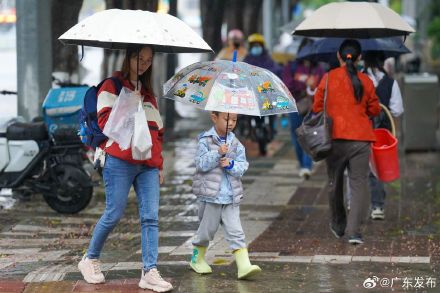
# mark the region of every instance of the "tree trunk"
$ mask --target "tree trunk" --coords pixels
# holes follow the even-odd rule
[[[214,0],[206,1],[200,0],[200,8],[202,23],[203,33],[203,37],[206,42],[210,45],[213,50],[217,53],[221,50],[222,46],[223,46],[221,36],[221,28],[223,21],[223,13],[225,5],[225,0]],[[211,54],[211,58],[215,56],[215,54]]]
[[[166,99],[165,104],[165,134],[167,139],[171,138],[173,133],[172,129],[173,130],[175,126],[175,118],[177,113],[175,110],[175,100]],[[177,66],[177,59],[175,54],[167,54],[167,71],[166,75],[167,80],[175,74],[175,70]],[[177,5],[178,0],[170,0],[169,5],[169,14],[177,17]]]
[[[243,27],[243,32],[245,36],[249,36],[249,35],[257,32],[261,34],[262,28],[262,22],[261,9],[263,0],[247,0],[244,7],[242,18],[244,20]]]
[[[78,72],[79,63],[77,46],[67,46],[62,44],[58,39],[63,33],[73,26],[78,23],[78,16],[84,0],[71,0],[69,1],[51,1],[52,21],[52,36],[53,72],[61,72],[66,73],[69,81],[78,82],[78,80],[72,80],[72,75]]]
[[[235,0],[228,0],[227,2],[226,0],[225,14],[224,16],[228,32],[232,29],[238,29],[243,30],[244,16],[243,14],[246,3],[250,1],[242,0],[240,1]],[[254,0],[251,0],[252,4]]]

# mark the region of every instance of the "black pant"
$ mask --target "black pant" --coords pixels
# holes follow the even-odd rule
[[[328,186],[327,186],[331,219],[331,223],[334,229],[340,234],[344,233],[350,237],[360,234],[361,227],[368,213],[369,207],[369,189],[368,182],[369,168],[370,142],[361,141],[339,140],[334,140],[332,146],[332,150],[330,154],[326,159],[328,178]],[[350,211],[347,218],[344,202],[343,185],[344,171],[347,167],[352,197],[350,204]]]

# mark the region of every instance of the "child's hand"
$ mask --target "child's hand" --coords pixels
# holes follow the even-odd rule
[[[226,144],[222,144],[218,150],[219,154],[221,155],[225,155],[228,151],[228,146]]]
[[[224,157],[220,159],[220,166],[224,168],[227,167],[229,167],[230,163],[230,158]]]

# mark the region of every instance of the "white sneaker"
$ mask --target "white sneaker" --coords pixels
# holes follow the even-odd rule
[[[371,213],[371,218],[374,220],[384,220],[385,216],[384,215],[384,209],[379,207],[375,207],[375,209],[374,207]]]
[[[309,179],[311,174],[311,170],[307,168],[301,168],[299,172],[299,176],[305,179],[306,180],[308,180]]]
[[[163,279],[160,275],[159,271],[155,268],[152,269],[150,269],[146,274],[143,269],[142,272],[141,279],[139,283],[139,287],[143,289],[149,289],[158,292],[165,292],[169,291],[173,289],[173,286],[168,282]]]
[[[88,258],[84,255],[82,259],[78,264],[78,268],[86,282],[92,284],[104,283],[105,282],[105,278],[102,272],[101,273],[100,263],[98,259],[90,259]]]

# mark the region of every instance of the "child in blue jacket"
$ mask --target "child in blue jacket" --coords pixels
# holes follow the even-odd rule
[[[249,164],[246,159],[245,149],[232,132],[237,122],[237,114],[212,112],[211,119],[214,125],[211,129],[199,135],[199,141],[195,160],[196,166],[196,172],[193,182],[193,193],[199,198],[199,228],[193,241],[194,249],[190,264],[191,268],[196,272],[202,274],[212,273],[212,269],[205,260],[206,251],[220,224],[224,227],[226,239],[235,256],[238,269],[238,279],[246,279],[260,272],[260,268],[250,263],[243,230],[240,220],[239,204],[243,197],[243,190],[241,178],[248,168]]]

